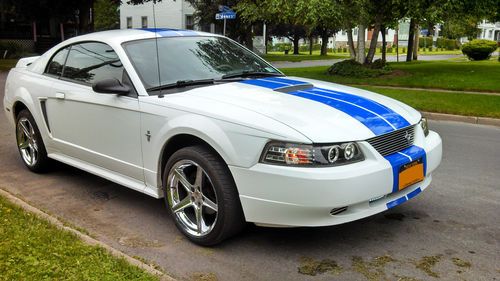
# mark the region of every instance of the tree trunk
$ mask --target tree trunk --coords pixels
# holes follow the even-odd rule
[[[328,45],[329,35],[327,31],[326,30],[322,32],[321,36],[322,40],[321,51],[320,55],[322,56],[326,56],[328,51]]]
[[[413,53],[413,60],[418,60],[418,54],[420,29],[419,25],[416,25],[415,28],[414,40]]]
[[[293,54],[295,55],[299,55],[299,42],[300,38],[298,34],[296,33],[294,33],[293,38],[293,49],[294,47]]]
[[[352,30],[350,27],[347,31],[348,42],[349,48],[350,57],[351,59],[355,59],[356,57],[356,50],[354,46],[354,44]]]
[[[356,61],[362,64],[365,62],[365,26],[360,24],[358,27],[357,49],[356,56]]]
[[[382,60],[385,64],[386,60],[386,52],[387,48],[386,35],[386,28],[383,24],[381,27],[382,45],[382,53],[381,51]]]
[[[373,60],[376,50],[378,38],[378,36],[380,29],[380,24],[376,23],[374,27],[368,53],[366,57],[365,62],[367,64],[371,64]]]
[[[413,48],[414,36],[415,24],[415,20],[412,18],[410,21],[409,32],[408,39],[407,54],[406,61],[408,62],[412,61]]]
[[[309,55],[312,55],[313,51],[313,37],[311,34],[309,37]]]

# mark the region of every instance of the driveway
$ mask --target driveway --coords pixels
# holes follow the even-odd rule
[[[23,166],[15,145],[14,130],[7,125],[5,115],[0,113],[0,187],[73,225],[86,230],[95,237],[132,256],[138,256],[157,265],[178,279],[229,280],[495,280],[500,277],[500,172],[499,128],[450,122],[430,122],[431,128],[439,132],[444,140],[444,159],[429,188],[416,198],[389,211],[358,221],[338,226],[317,228],[274,229],[251,226],[240,235],[216,247],[204,248],[192,244],[182,237],[166,213],[162,202],[74,168],[61,164],[55,165],[52,172],[45,174],[33,174]],[[0,97],[3,101],[4,74],[0,74]]]

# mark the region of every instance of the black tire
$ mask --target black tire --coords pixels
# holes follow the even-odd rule
[[[38,173],[42,173],[47,171],[50,165],[50,160],[47,156],[47,154],[44,143],[37,125],[31,113],[26,109],[22,109],[16,117],[16,143],[22,160],[25,165],[29,169],[33,172]],[[32,128],[32,137],[37,148],[37,155],[35,163],[29,163],[23,155],[22,149],[20,145],[20,135],[19,137],[20,121],[22,120],[28,120],[29,124]],[[30,128],[27,129],[31,132]]]
[[[162,182],[166,206],[168,211],[174,220],[177,227],[188,239],[197,244],[204,246],[209,246],[217,244],[241,231],[246,224],[243,213],[236,186],[228,167],[221,157],[216,153],[207,147],[199,145],[183,148],[174,153],[165,165]],[[199,165],[205,172],[210,184],[215,192],[216,202],[218,207],[217,216],[212,229],[209,233],[201,237],[190,234],[177,215],[175,215],[169,203],[167,193],[171,189],[168,185],[167,180],[174,165],[183,161],[192,161]],[[187,208],[182,212],[186,212]]]

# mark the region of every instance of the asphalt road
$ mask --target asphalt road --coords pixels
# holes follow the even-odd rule
[[[312,60],[297,62],[280,61],[272,62],[272,65],[278,68],[296,68],[303,67],[326,66],[330,66],[335,63],[345,59],[331,59],[329,60]],[[463,57],[463,55],[419,55],[418,60],[424,61],[445,60],[452,58]],[[397,61],[397,57],[394,55],[387,56],[387,61],[392,62]],[[402,62],[406,60],[406,55],[400,55],[398,60]],[[376,56],[375,59],[380,58]]]
[[[430,122],[430,127],[440,133],[444,141],[444,159],[430,187],[418,197],[391,210],[359,221],[333,227],[313,228],[277,229],[250,227],[242,234],[216,247],[204,248],[191,244],[182,237],[166,213],[162,202],[74,168],[61,164],[55,165],[52,172],[40,175],[29,172],[22,163],[15,145],[14,130],[7,125],[5,116],[0,113],[0,187],[20,197],[34,205],[76,226],[87,230],[90,234],[128,254],[146,259],[179,279],[232,280],[498,280],[500,275],[500,150],[500,128],[449,122]],[[4,75],[0,75],[0,97],[3,101]]]

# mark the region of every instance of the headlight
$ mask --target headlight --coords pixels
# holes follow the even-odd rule
[[[326,166],[332,166],[348,164],[364,160],[364,157],[357,143],[351,142],[325,145],[321,144],[315,145],[307,145],[290,143],[276,142],[269,142],[266,146],[263,152],[260,162],[268,164],[309,167]]]
[[[420,122],[420,125],[423,130],[425,136],[428,136],[429,132],[429,128],[428,126],[427,119],[424,117],[423,117]]]

